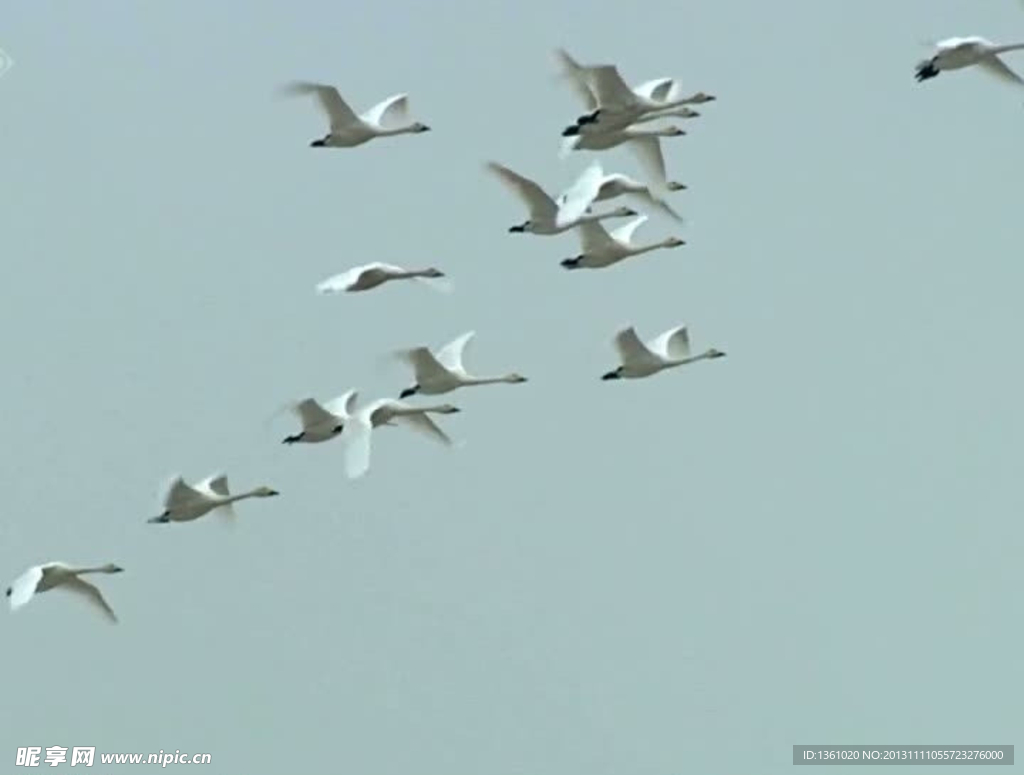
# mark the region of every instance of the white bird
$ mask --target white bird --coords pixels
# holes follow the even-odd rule
[[[598,131],[602,132],[625,128],[647,116],[651,118],[672,115],[695,118],[698,114],[684,106],[698,104],[716,100],[715,96],[700,91],[688,96],[680,96],[681,89],[673,78],[652,79],[633,88],[627,85],[614,65],[581,65],[563,50],[556,51],[562,62],[564,72],[591,112],[578,118],[573,128],[578,132]]]
[[[30,601],[35,594],[58,588],[68,590],[84,596],[86,600],[100,608],[112,622],[118,622],[114,612],[95,585],[81,578],[85,574],[101,573],[110,574],[123,572],[123,568],[113,564],[108,564],[96,567],[73,567],[61,562],[54,561],[29,568],[7,588],[6,595],[9,599],[11,610],[16,610]]]
[[[287,436],[283,440],[283,444],[306,443],[318,443],[330,440],[342,432],[344,425],[354,412],[358,394],[356,390],[350,390],[340,396],[324,404],[312,398],[307,398],[294,404],[291,408],[298,417],[302,426],[299,433]]]
[[[445,278],[445,273],[434,267],[410,270],[394,265],[378,262],[374,262],[356,267],[330,277],[317,284],[316,293],[323,295],[344,292],[356,292],[370,290],[390,281],[412,279],[439,290],[450,290],[446,283],[438,283],[436,278]]]
[[[552,235],[562,233],[585,223],[616,217],[625,217],[637,215],[636,211],[626,207],[621,207],[606,213],[587,213],[600,184],[600,176],[590,169],[573,185],[573,197],[564,200],[560,205],[536,183],[495,162],[490,162],[486,165],[502,182],[526,204],[530,218],[521,224],[510,227],[508,231],[514,233],[530,233],[542,235]]]
[[[263,486],[235,495],[229,493],[226,475],[220,474],[211,476],[192,486],[185,483],[180,475],[175,475],[169,483],[164,498],[165,511],[159,516],[146,520],[151,523],[181,522],[195,520],[215,509],[221,509],[225,516],[234,517],[232,503],[246,499],[256,497],[262,498],[280,495],[277,491],[269,487]]]
[[[560,154],[563,158],[573,151],[598,151],[610,149],[626,143],[638,160],[646,169],[652,180],[652,185],[656,191],[668,191],[668,185],[664,157],[660,142],[660,137],[669,137],[684,136],[686,132],[674,126],[648,129],[633,127],[601,134],[578,134],[570,136],[565,140]]]
[[[991,74],[1009,82],[1024,84],[1024,80],[997,56],[1002,53],[1024,48],[1024,43],[1000,45],[978,36],[950,38],[936,43],[933,55],[917,65],[915,76],[918,82],[938,76],[940,72],[978,65]]]
[[[286,94],[315,94],[329,119],[329,133],[322,138],[311,142],[311,147],[355,147],[379,137],[427,132],[431,128],[419,122],[411,122],[408,115],[408,94],[398,94],[387,98],[358,116],[341,96],[334,86],[302,81],[295,81],[283,88]]]
[[[600,162],[592,162],[591,169],[595,169],[601,176],[597,194],[594,198],[593,202],[608,200],[624,195],[636,196],[643,200],[648,206],[657,207],[677,221],[683,221],[682,217],[669,205],[661,198],[653,194],[650,187],[620,173],[604,174]],[[674,181],[666,182],[666,190],[671,191],[678,191],[687,189],[685,185]],[[571,188],[556,200],[561,206],[562,200],[575,195]]]
[[[400,352],[399,356],[413,367],[416,383],[402,391],[399,397],[403,399],[416,394],[434,395],[446,393],[461,387],[499,383],[524,383],[528,379],[516,373],[493,377],[477,377],[469,375],[463,365],[462,357],[467,344],[474,337],[475,332],[469,331],[456,338],[434,353],[426,347],[419,347]]]
[[[647,216],[643,215],[610,233],[600,224],[586,224],[580,227],[579,234],[582,252],[577,256],[562,260],[561,265],[567,269],[591,268],[595,269],[607,267],[628,258],[662,248],[671,248],[685,245],[685,241],[672,236],[661,241],[644,245],[637,245],[632,242],[632,236],[637,227],[647,220]]]
[[[431,413],[446,414],[459,413],[460,409],[449,404],[426,406],[413,406],[407,403],[383,397],[368,404],[350,416],[341,434],[344,451],[344,462],[346,474],[349,478],[357,478],[365,474],[369,467],[372,429],[384,425],[393,425],[397,422],[406,423],[411,427],[431,435],[446,445],[451,446],[453,440],[427,415]]]
[[[634,328],[631,326],[618,332],[614,339],[614,346],[620,356],[621,366],[603,375],[601,380],[612,380],[626,378],[641,378],[650,376],[666,369],[683,365],[706,359],[714,359],[724,357],[725,353],[713,348],[695,356],[691,356],[690,344],[686,326],[679,326],[668,330],[646,343],[640,340]]]

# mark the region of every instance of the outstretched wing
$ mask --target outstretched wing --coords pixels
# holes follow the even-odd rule
[[[39,565],[27,570],[10,585],[9,603],[12,611],[16,610],[26,604],[34,595],[39,582],[43,576],[43,570]]]
[[[609,237],[615,241],[627,245],[631,244],[632,235],[639,226],[648,220],[648,215],[641,215],[609,233]]]
[[[426,412],[418,412],[407,414],[400,414],[395,416],[395,421],[420,432],[431,436],[446,445],[451,446],[453,442],[449,436],[444,432]]]
[[[550,196],[535,182],[522,176],[508,168],[495,162],[487,162],[487,168],[497,176],[527,206],[531,219],[546,222],[553,222],[557,215],[558,210],[557,206]]]
[[[579,225],[576,229],[578,233],[582,251],[586,253],[600,252],[616,245],[604,226],[598,221],[585,221]]]
[[[358,390],[352,389],[333,399],[327,402],[324,407],[331,417],[333,421],[337,421],[338,417],[345,419],[349,418],[355,413],[358,396]]]
[[[93,584],[73,574],[55,588],[64,589],[80,596],[104,612],[112,622],[117,623],[118,619],[113,610],[106,601],[98,588]]]
[[[294,409],[299,418],[304,430],[306,430],[324,425],[337,424],[339,419],[317,401],[312,398],[307,398],[295,404]]]
[[[408,112],[408,94],[398,94],[387,98],[365,112],[361,117],[366,122],[387,129],[394,129],[399,127],[406,126],[410,123]]]
[[[598,105],[602,108],[626,108],[636,104],[636,95],[633,91],[625,82],[614,65],[603,65],[590,68],[587,74],[588,82],[597,99]]]
[[[445,366],[441,364],[429,349],[421,346],[399,353],[401,357],[409,363],[414,369],[416,381],[421,384],[445,379],[449,373]]]
[[[568,80],[574,92],[588,110],[593,111],[597,106],[597,101],[588,84],[587,73],[587,68],[576,61],[566,50],[560,48],[555,50],[555,56],[561,68],[560,76]]]
[[[475,335],[475,331],[468,331],[453,340],[444,346],[438,351],[436,356],[437,360],[443,367],[452,372],[460,374],[465,374],[465,369],[463,363],[463,355],[467,345],[471,341]]]
[[[683,325],[665,331],[650,342],[648,346],[651,351],[670,360],[681,360],[690,357],[691,351],[687,327]]]
[[[598,195],[604,176],[603,169],[599,161],[595,161],[584,170],[577,179],[558,199],[559,207],[557,218],[559,225],[573,223],[586,213]]]
[[[175,475],[169,482],[166,488],[164,499],[164,504],[167,509],[172,511],[207,501],[202,493],[186,484],[180,475]]]
[[[370,463],[372,428],[369,418],[363,411],[346,423],[341,435],[343,447],[343,463],[346,475],[351,479],[359,478],[365,474],[369,467]]]
[[[337,89],[330,85],[300,81],[295,81],[284,88],[287,92],[293,94],[315,94],[329,118],[331,132],[340,131],[360,122],[360,118],[343,99]]]
[[[659,137],[647,135],[631,138],[627,144],[634,153],[638,160],[644,167],[650,177],[650,186],[660,192],[667,190],[667,177],[664,160]]]
[[[677,98],[680,88],[677,82],[672,78],[660,78],[647,81],[633,88],[635,93],[649,100],[656,102],[666,102]]]
[[[634,327],[631,326],[618,332],[614,339],[614,345],[618,353],[623,365],[632,364],[640,365],[660,362],[656,355],[650,351],[638,336]]]
[[[219,473],[208,477],[197,484],[196,489],[201,492],[206,492],[218,496],[229,496],[227,474]]]
[[[1005,81],[1020,84],[1024,84],[1024,80],[1015,72],[1004,63],[999,57],[994,55],[981,58],[977,63],[989,73],[996,76]]]

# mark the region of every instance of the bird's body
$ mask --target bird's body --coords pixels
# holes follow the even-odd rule
[[[563,157],[574,151],[602,151],[626,144],[647,171],[654,191],[663,192],[668,190],[668,184],[665,163],[660,141],[661,137],[674,137],[686,135],[685,131],[673,126],[647,129],[631,127],[621,130],[599,134],[562,134],[567,138],[564,142],[562,150]]]
[[[330,277],[317,284],[316,292],[322,295],[349,292],[367,291],[378,287],[386,282],[412,279],[442,290],[448,289],[444,284],[436,285],[433,280],[446,276],[441,270],[433,267],[409,270],[399,266],[378,262],[374,262],[356,267]]]
[[[950,38],[936,43],[933,55],[916,66],[915,77],[919,82],[936,77],[940,72],[961,69],[977,65],[987,72],[1005,81],[1024,86],[1024,80],[999,58],[999,54],[1024,48],[1024,43],[1020,43],[1004,45],[995,43],[979,36],[967,36]]]
[[[601,176],[594,202],[610,200],[625,195],[637,196],[649,206],[658,208],[677,221],[683,221],[680,215],[661,198],[655,195],[649,186],[620,173],[604,174],[600,162],[593,162],[590,169],[595,169]],[[677,191],[684,190],[687,186],[674,181],[666,182],[666,191]],[[572,189],[569,189],[556,200],[560,205],[563,198],[572,196]]]
[[[165,511],[160,515],[147,521],[151,523],[184,522],[196,520],[216,509],[221,509],[225,516],[234,516],[232,504],[241,500],[256,497],[271,497],[280,494],[274,489],[264,486],[258,487],[250,491],[234,495],[230,494],[228,490],[227,477],[221,473],[207,478],[193,486],[186,484],[180,475],[174,476],[169,483],[164,499]]]
[[[610,380],[626,378],[634,379],[648,377],[666,369],[680,366],[702,360],[724,357],[725,353],[712,348],[696,356],[691,355],[689,339],[686,326],[679,326],[668,330],[646,343],[641,340],[632,326],[618,332],[614,339],[614,346],[620,358],[621,364],[618,368],[603,375],[602,380]]]
[[[399,400],[381,398],[368,404],[352,414],[346,423],[341,435],[344,451],[345,470],[348,478],[359,478],[369,469],[372,430],[377,427],[402,423],[427,434],[449,446],[453,443],[450,437],[429,417],[429,413],[446,414],[458,413],[460,409],[449,404],[426,406],[414,406]]]
[[[561,265],[567,269],[590,268],[605,268],[628,258],[659,249],[677,247],[686,244],[683,240],[673,237],[658,242],[645,245],[637,245],[632,242],[632,235],[636,228],[647,220],[647,216],[641,216],[610,233],[600,224],[585,224],[578,230],[582,251],[579,255],[562,261]]]
[[[284,88],[286,94],[315,94],[329,121],[329,133],[322,138],[311,142],[311,147],[349,148],[359,146],[375,138],[404,134],[414,134],[429,131],[429,127],[419,122],[410,122],[408,115],[408,96],[404,94],[392,95],[361,114],[356,114],[341,96],[335,87],[329,85],[302,81],[295,81]]]
[[[581,65],[564,50],[560,49],[555,52],[562,65],[562,73],[567,78],[590,112],[578,118],[575,127],[582,133],[602,133],[623,129],[635,123],[670,116],[689,118],[700,115],[686,106],[713,101],[715,96],[701,92],[684,97],[680,86],[674,78],[656,78],[632,87],[628,86],[614,65]]]
[[[616,217],[625,217],[638,214],[634,210],[624,207],[605,213],[587,212],[597,193],[601,176],[588,169],[571,187],[571,195],[561,199],[560,203],[545,192],[537,183],[496,162],[489,162],[487,168],[527,205],[530,217],[523,223],[509,228],[510,232],[524,232],[543,235],[559,234],[577,227],[581,224]]]
[[[6,592],[12,610],[16,610],[30,601],[35,594],[58,588],[76,592],[104,612],[111,621],[116,622],[117,618],[97,587],[81,578],[82,575],[97,573],[109,574],[123,572],[122,568],[113,564],[94,567],[74,567],[62,562],[55,561],[31,567],[13,582]]]
[[[312,398],[307,398],[294,404],[291,408],[298,417],[302,426],[299,433],[285,437],[282,442],[286,444],[301,443],[321,443],[334,438],[342,432],[344,424],[349,418],[354,410],[358,394],[356,390],[350,390],[342,395],[324,404]]]
[[[463,353],[468,342],[476,335],[470,330],[450,342],[435,353],[426,347],[417,347],[400,353],[401,357],[413,367],[416,381],[414,385],[402,391],[400,398],[405,398],[417,394],[434,395],[446,393],[462,387],[499,383],[520,383],[528,380],[515,372],[495,377],[476,377],[468,374],[462,363]]]

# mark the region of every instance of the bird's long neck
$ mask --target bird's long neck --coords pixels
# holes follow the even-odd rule
[[[377,134],[383,136],[399,135],[400,134],[410,133],[414,131],[412,126],[400,126],[402,127],[390,128],[377,127]]]
[[[631,256],[634,256],[646,253],[666,246],[665,243],[660,242],[634,247],[626,243],[623,244],[627,247]]]
[[[464,381],[467,383],[465,384],[480,385],[513,382],[512,375],[502,375],[504,376],[486,377],[472,377]]]
[[[1024,49],[1024,43],[1015,43],[1013,44],[998,45],[991,48],[990,53],[997,55],[1003,53],[1016,50]]]
[[[418,269],[414,270],[405,270],[401,272],[395,272],[396,276],[403,278],[427,277],[431,274],[429,270],[425,269]]]

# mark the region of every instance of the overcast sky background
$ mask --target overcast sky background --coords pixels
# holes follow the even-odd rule
[[[0,761],[27,745],[97,746],[98,750],[211,752],[210,772],[243,775],[320,771],[404,775],[662,775],[790,772],[792,744],[1014,744],[1023,726],[1022,523],[1021,184],[1024,93],[971,70],[916,84],[912,73],[927,40],[973,33],[1011,42],[1024,39],[1024,9],[1012,0],[871,2],[662,0],[604,9],[552,2],[226,3],[36,2],[7,8],[0,43],[16,64],[0,78],[0,217],[5,273],[0,289],[5,376],[0,465],[6,472],[0,567],[11,580],[34,562],[120,563],[127,572],[98,580],[122,622],[116,627],[59,592],[2,619],[4,724],[0,726]],[[493,158],[560,191],[593,157],[558,160],[559,131],[582,110],[555,74],[551,50],[561,44],[585,63],[615,62],[631,84],[665,75],[720,97],[664,146],[685,226],[653,214],[637,238],[683,237],[688,244],[603,271],[565,272],[557,262],[579,251],[577,238],[507,234],[526,211],[481,165]],[[377,431],[369,476],[355,483],[342,478],[340,443],[283,447],[295,421],[277,411],[287,400],[359,389],[366,400],[399,393],[410,374],[380,357],[398,346],[439,345],[470,328],[478,331],[465,362],[476,373],[522,372],[529,383],[467,389],[443,397],[464,410],[440,421],[465,447],[449,450],[401,428]],[[433,132],[340,151],[308,148],[327,126],[312,99],[275,96],[293,78],[333,82],[358,111],[398,91]],[[161,483],[178,471],[191,482],[221,469],[236,491],[267,483],[283,496],[241,504],[235,530],[213,517],[185,525],[151,526]],[[648,336],[687,322],[695,350],[718,346],[729,357],[638,381],[600,382],[616,361],[610,337],[625,324]],[[332,273],[372,260],[444,268],[457,288],[449,297],[412,283],[344,297],[315,297],[312,286]],[[606,170],[643,174],[627,150],[601,154]]]

